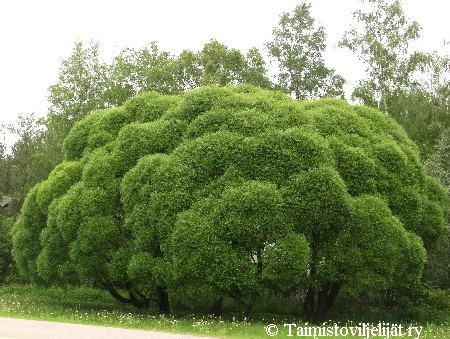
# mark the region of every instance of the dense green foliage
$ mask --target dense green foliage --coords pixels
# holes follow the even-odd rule
[[[185,301],[201,297],[218,302],[227,296],[236,299],[248,313],[256,298],[270,293],[287,292],[301,287],[306,289],[305,310],[312,317],[320,318],[329,310],[341,288],[353,296],[381,293],[387,289],[398,290],[409,289],[418,284],[426,258],[426,254],[446,228],[447,192],[439,183],[426,174],[415,145],[397,123],[382,112],[362,106],[352,106],[336,98],[302,102],[294,101],[280,93],[267,91],[250,86],[204,87],[177,97],[148,92],[133,98],[119,108],[93,112],[74,126],[65,142],[65,160],[53,170],[48,179],[31,190],[13,230],[14,255],[21,273],[30,279],[50,284],[89,281],[99,284],[120,300],[145,308],[154,300],[162,313],[170,311],[168,293],[175,293]]]

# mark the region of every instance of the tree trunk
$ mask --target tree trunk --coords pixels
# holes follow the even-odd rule
[[[3,258],[4,261],[2,267],[0,267],[0,282],[6,280],[6,278],[8,274],[9,269],[11,261],[11,259],[9,255],[5,258]],[[7,252],[10,253],[10,252],[11,251]]]
[[[222,315],[223,297],[219,297],[214,303],[213,309],[213,313],[214,317],[220,317]]]
[[[146,297],[137,291],[133,291],[130,287],[129,291],[129,295],[131,302],[132,305],[140,309],[144,309],[144,310],[148,309],[150,304],[150,300]]]
[[[333,305],[339,292],[340,288],[340,284],[336,283],[330,284],[324,284],[321,289],[317,291],[311,288],[307,292],[303,305],[305,313],[309,320],[313,322],[322,322],[329,311]]]
[[[148,309],[150,300],[144,296],[142,294],[138,293],[139,298],[135,294],[131,289],[128,290],[129,298],[125,297],[118,292],[111,284],[107,283],[100,283],[100,285],[104,288],[117,300],[123,303],[130,304],[140,309]]]
[[[159,309],[159,313],[162,314],[170,314],[171,310],[170,309],[169,297],[167,291],[160,286],[159,285],[156,287],[157,295],[157,304]]]
[[[315,312],[315,292],[312,288],[308,288],[303,305],[304,312],[308,319],[312,320],[313,316]]]
[[[392,290],[393,289],[387,288],[385,292],[385,294],[382,299],[382,308],[384,308],[386,310],[391,310],[393,306],[394,302],[394,294]]]
[[[243,313],[244,319],[247,320],[251,319],[252,315],[253,305],[249,304],[251,305],[246,305]]]

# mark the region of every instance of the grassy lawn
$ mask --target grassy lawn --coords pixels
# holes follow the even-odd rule
[[[267,325],[273,323],[277,325],[279,330],[278,335],[273,337],[288,338],[288,328],[283,325],[295,322],[296,326],[291,327],[293,337],[297,337],[297,327],[307,328],[313,326],[292,319],[270,318],[262,318],[252,321],[235,321],[232,316],[228,319],[215,319],[209,316],[184,313],[177,313],[173,316],[167,317],[156,316],[154,312],[140,312],[134,308],[120,304],[106,293],[100,290],[80,288],[68,289],[54,288],[46,289],[29,286],[0,286],[0,316],[20,318],[119,327],[158,331],[182,333],[227,338],[269,338],[265,329]],[[423,326],[420,338],[450,338],[450,322],[441,324],[421,324],[412,326]],[[345,338],[363,338],[359,335],[352,336],[349,329],[351,324],[339,324],[337,331],[343,330],[342,334],[349,333]],[[414,336],[409,336],[406,330],[411,324],[403,324],[403,338],[414,338]],[[326,323],[325,326],[335,329],[335,323]],[[312,336],[300,336],[304,338],[312,338]],[[331,338],[335,335],[324,337]],[[385,336],[377,336],[381,338]]]

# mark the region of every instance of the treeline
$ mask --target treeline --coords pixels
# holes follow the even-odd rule
[[[2,127],[4,131],[15,135],[17,141],[9,148],[5,142],[0,143],[0,198],[6,205],[0,212],[0,279],[4,280],[15,276],[15,270],[11,255],[11,239],[9,230],[17,217],[28,191],[37,183],[47,178],[51,170],[63,160],[62,144],[74,124],[96,109],[118,107],[137,94],[147,91],[178,95],[192,89],[207,85],[221,86],[247,84],[283,92],[299,100],[327,97],[343,97],[345,79],[327,66],[322,56],[326,46],[326,33],[323,27],[316,24],[310,12],[311,5],[303,3],[290,12],[281,14],[278,26],[274,28],[271,40],[265,46],[266,55],[256,47],[244,52],[228,47],[214,39],[206,43],[200,51],[183,50],[178,56],[161,50],[155,42],[139,50],[128,48],[123,50],[108,63],[101,60],[99,43],[90,43],[87,47],[80,42],[76,43],[71,55],[61,63],[58,83],[49,87],[49,109],[46,117],[37,120],[33,114],[20,116],[14,125]],[[429,173],[439,178],[446,187],[450,189],[450,117],[449,106],[450,102],[449,57],[409,50],[408,46],[420,36],[420,24],[407,18],[399,0],[369,0],[353,13],[357,26],[348,30],[342,38],[339,46],[353,52],[366,65],[366,77],[360,81],[352,93],[352,99],[386,112],[398,121],[417,145]],[[434,287],[448,288],[450,284],[450,248],[448,234],[428,257],[426,282]],[[269,64],[276,65],[274,78],[269,75]]]

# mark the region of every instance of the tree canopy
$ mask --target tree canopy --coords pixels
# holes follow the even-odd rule
[[[437,181],[427,175],[420,161],[417,148],[399,125],[385,114],[365,106],[352,106],[341,100],[295,101],[280,93],[243,85],[235,87],[204,87],[176,97],[148,91],[132,98],[121,107],[95,111],[74,125],[64,144],[65,160],[53,170],[47,179],[34,187],[28,195],[13,230],[13,254],[21,274],[36,281],[49,284],[91,281],[100,285],[121,301],[145,308],[155,300],[161,312],[170,312],[168,293],[175,292],[187,300],[200,296],[218,300],[225,296],[235,298],[249,311],[256,297],[267,292],[287,291],[302,286],[307,289],[304,308],[311,317],[320,318],[330,309],[338,292],[343,289],[356,296],[368,290],[374,293],[384,288],[418,283],[428,250],[446,227],[447,192]]]

